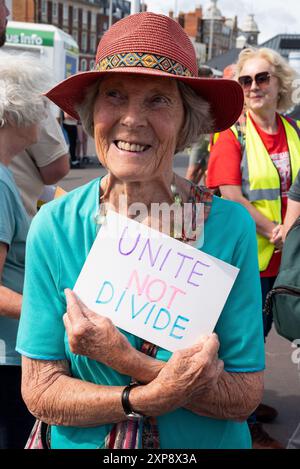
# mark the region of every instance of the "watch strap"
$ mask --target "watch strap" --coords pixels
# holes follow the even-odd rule
[[[124,388],[122,392],[121,399],[122,406],[125,413],[128,417],[142,418],[145,416],[144,415],[134,411],[129,401],[129,396],[132,389],[141,385],[138,383],[132,383]]]

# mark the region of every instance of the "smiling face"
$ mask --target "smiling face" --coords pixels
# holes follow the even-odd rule
[[[134,75],[120,74],[112,74],[103,79],[100,84],[99,91],[94,108],[94,132],[96,148],[99,159],[112,175],[123,182],[146,181],[172,173],[173,158],[180,130],[183,124],[184,112],[182,100],[175,80],[158,77],[142,77]]]
[[[257,57],[257,58],[250,59],[245,62],[238,76],[252,76],[253,81],[250,89],[244,91],[246,107],[254,112],[257,112],[267,110],[271,110],[276,111],[278,103],[280,87],[278,78],[274,74],[274,67],[265,59]],[[255,75],[263,72],[269,72],[270,76],[270,81],[260,86],[257,85],[254,79]]]

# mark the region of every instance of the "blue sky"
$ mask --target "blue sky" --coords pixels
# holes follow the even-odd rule
[[[240,27],[248,13],[254,13],[256,21],[261,32],[259,36],[259,42],[262,42],[280,33],[296,33],[300,34],[300,4],[299,0],[218,0],[218,7],[224,16],[229,17],[238,16],[239,23]],[[174,9],[176,0],[143,0],[148,6],[148,10],[159,13],[168,14],[169,9]],[[196,5],[201,5],[205,8],[210,4],[210,0],[177,0],[178,9],[185,12],[194,10]]]

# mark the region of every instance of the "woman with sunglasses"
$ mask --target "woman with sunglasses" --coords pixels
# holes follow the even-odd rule
[[[245,123],[238,122],[232,128],[221,133],[211,151],[208,169],[207,186],[213,188],[218,187],[223,197],[240,203],[248,209],[256,224],[259,263],[263,305],[268,292],[273,286],[280,264],[283,232],[282,225],[286,212],[288,191],[298,172],[300,165],[300,150],[299,135],[296,123],[280,114],[288,110],[292,105],[293,83],[295,72],[279,54],[271,49],[263,48],[257,50],[248,48],[240,52],[236,73],[238,80],[244,91],[246,118]],[[252,437],[256,448],[279,447],[277,443],[264,432],[260,424],[252,425]],[[264,332],[265,338],[272,327],[272,317],[264,316]],[[278,412],[270,408],[261,421],[269,421],[275,417]]]

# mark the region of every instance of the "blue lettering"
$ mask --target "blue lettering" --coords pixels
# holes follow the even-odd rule
[[[167,328],[170,322],[171,318],[171,316],[168,310],[164,308],[161,308],[158,313],[155,320],[154,319],[153,328],[158,330],[162,330]],[[168,322],[164,325],[157,325],[158,321],[161,316],[162,313],[164,313],[167,317]]]
[[[136,296],[132,295],[131,308],[132,315],[132,319],[133,319],[139,315],[149,304],[149,302],[146,303],[142,306],[143,307],[136,312],[135,311],[135,297]]]
[[[151,308],[148,314],[144,323],[144,324],[148,324],[147,323],[152,313],[156,306],[156,304],[154,304]]]
[[[103,284],[96,300],[96,303],[105,304],[109,303],[112,299],[114,295],[114,288],[110,281],[105,281]],[[110,294],[111,296],[108,298],[99,300],[103,292],[106,287],[108,287],[111,289]]]
[[[124,291],[121,296],[117,305],[115,309],[115,313],[116,312],[118,311],[119,307],[121,304],[127,291],[128,290],[124,290]]]
[[[178,336],[175,334],[174,333],[174,329],[177,328],[182,330],[186,330],[186,328],[181,326],[177,324],[179,320],[186,321],[184,322],[189,322],[189,319],[179,315],[176,319],[174,323],[173,327],[170,333],[170,337],[172,337],[176,339],[181,339],[184,337],[182,336]]]

